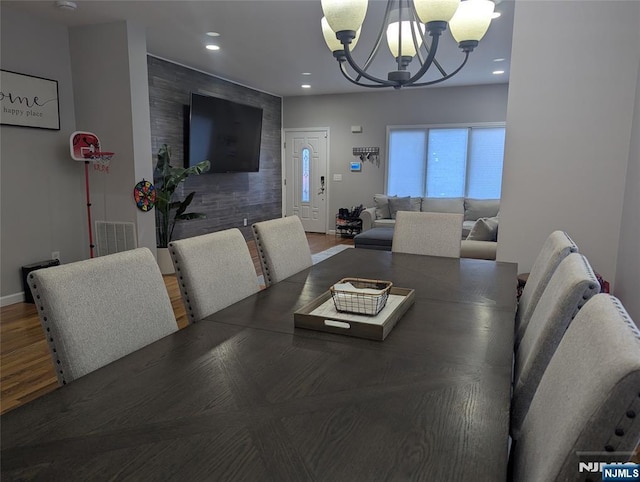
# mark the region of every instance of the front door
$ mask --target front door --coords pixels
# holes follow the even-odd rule
[[[286,200],[285,215],[297,215],[302,221],[305,231],[325,233],[327,228],[327,136],[327,130],[302,131],[298,130],[285,130],[285,186]]]

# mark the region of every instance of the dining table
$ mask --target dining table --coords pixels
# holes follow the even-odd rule
[[[518,266],[514,263],[428,256],[350,248],[33,401],[0,416],[1,480],[324,481],[503,481],[507,479],[509,418]],[[345,276],[390,281],[395,286],[414,290],[413,303],[383,341],[295,327],[294,313],[324,293]]]

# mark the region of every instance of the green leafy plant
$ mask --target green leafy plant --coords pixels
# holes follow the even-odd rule
[[[156,177],[156,206],[157,228],[157,239],[158,247],[163,248],[167,247],[172,238],[176,223],[181,220],[188,220],[207,217],[204,213],[186,212],[194,197],[195,191],[190,193],[182,200],[176,199],[177,196],[175,192],[179,185],[192,175],[198,175],[209,170],[211,164],[207,159],[190,168],[171,167],[171,150],[167,144],[163,144],[157,154],[158,162],[156,168],[160,175]]]

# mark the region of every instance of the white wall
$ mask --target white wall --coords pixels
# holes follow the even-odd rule
[[[127,26],[131,113],[132,119],[132,129],[134,172],[134,182],[136,183],[144,179],[153,181],[153,155],[151,147],[151,134],[149,94],[149,84],[147,64],[146,34],[144,28],[128,23]],[[148,247],[154,254],[156,251],[156,234],[155,209],[150,212],[144,212],[136,208],[136,220],[138,240],[138,245]]]
[[[632,139],[626,178],[626,184],[623,210],[622,215],[622,227],[620,235],[614,293],[622,302],[636,324],[640,326],[640,258],[640,67],[637,79],[634,118],[632,128]],[[640,26],[640,17],[638,23]]]
[[[4,125],[0,127],[1,165],[0,210],[1,274],[0,287],[1,305],[22,301],[21,266],[50,258],[53,251],[60,251],[62,262],[70,262],[85,258],[88,254],[83,172],[81,165],[71,160],[69,152],[69,136],[75,129],[74,101],[67,28],[45,22],[1,5],[1,44],[0,67],[6,70],[58,80],[60,119],[60,130],[56,131]]]
[[[1,269],[0,304],[4,305],[22,300],[21,266],[50,258],[53,251],[60,251],[62,263],[89,258],[89,249],[83,163],[71,160],[69,152],[69,136],[75,130],[93,131],[101,138],[101,149],[116,152],[108,174],[91,171],[92,220],[136,222],[139,246],[148,246],[155,253],[155,221],[153,212],[143,213],[136,208],[132,193],[136,181],[153,178],[145,31],[125,22],[69,29],[19,11],[14,11],[1,4],[1,69],[58,80],[61,131],[57,131],[11,126],[0,126],[1,146]]]
[[[77,124],[79,129],[97,133],[101,142],[101,149],[115,152],[108,173],[91,171],[92,216],[94,220],[136,223],[138,235],[138,245],[147,247],[155,253],[155,228],[154,211],[144,213],[138,210],[133,199],[133,186],[143,178],[153,179],[150,132],[149,103],[146,55],[146,43],[144,31],[126,22],[103,24],[70,28],[70,42]]]
[[[502,84],[468,87],[447,87],[376,91],[363,89],[362,93],[352,94],[288,97],[283,99],[283,128],[296,128],[330,127],[329,178],[328,189],[330,202],[328,215],[329,229],[333,229],[332,221],[339,208],[363,204],[367,206],[373,205],[373,194],[384,192],[384,184],[386,149],[386,128],[390,125],[447,124],[482,122],[504,122],[506,118],[508,85]],[[352,156],[352,147],[381,147],[380,166],[365,161],[361,172],[349,172],[349,162],[359,159]],[[351,125],[363,126],[363,133],[351,134]],[[343,181],[333,181],[333,174],[342,174]]]
[[[616,258],[620,237],[623,201],[629,154],[640,50],[638,19],[639,2],[599,1],[525,1],[516,3],[507,118],[507,127],[498,255],[498,260],[519,262],[519,272],[528,272],[547,235],[555,229],[567,230],[596,270],[611,283],[615,282]]]

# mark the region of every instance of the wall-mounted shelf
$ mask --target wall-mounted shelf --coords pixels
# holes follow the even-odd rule
[[[380,149],[379,147],[354,147],[353,150],[353,156],[370,155],[379,155]]]

